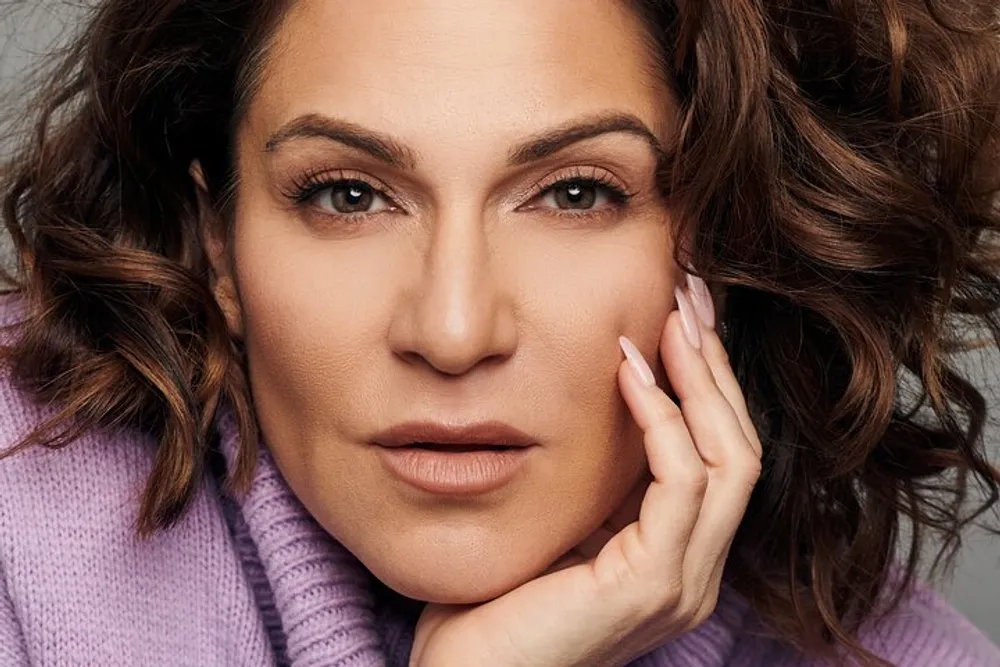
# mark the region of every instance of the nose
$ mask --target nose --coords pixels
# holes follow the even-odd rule
[[[444,374],[461,375],[483,363],[501,361],[512,356],[517,346],[518,333],[512,297],[508,290],[503,289],[504,280],[496,253],[492,250],[488,234],[478,215],[457,212],[441,214],[431,233],[420,274],[395,314],[389,334],[390,345],[396,355],[413,363],[423,363]]]

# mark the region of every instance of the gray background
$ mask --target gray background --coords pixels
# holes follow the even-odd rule
[[[17,84],[35,63],[38,54],[47,52],[64,40],[78,24],[79,18],[92,1],[60,2],[53,0],[29,0],[25,2],[0,2],[0,128],[12,120],[19,120],[17,102],[21,87]],[[953,580],[939,583],[938,587],[946,593],[953,604],[993,638],[995,642],[1000,643],[1000,541],[974,529],[967,536]],[[1000,430],[997,426],[997,414],[1000,410],[1000,353],[993,351],[968,355],[962,360],[978,383],[987,390],[990,404],[993,408],[993,422],[987,434],[987,442],[995,461],[1000,461]],[[7,238],[0,239],[0,255],[7,246]],[[4,142],[0,140],[0,156],[4,149]]]

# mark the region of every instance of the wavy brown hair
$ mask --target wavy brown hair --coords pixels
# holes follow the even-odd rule
[[[884,664],[856,640],[858,625],[895,605],[914,576],[928,536],[944,537],[939,557],[953,557],[963,528],[997,502],[1000,473],[987,462],[982,440],[987,401],[956,366],[953,354],[976,338],[1000,345],[1000,281],[997,147],[1000,106],[1000,31],[993,1],[981,0],[710,0],[695,2],[633,0],[681,108],[679,130],[658,178],[678,215],[676,260],[725,292],[729,350],[764,445],[763,471],[730,555],[727,582],[751,600],[766,628],[807,653],[832,655],[843,649],[867,664]],[[188,166],[199,159],[222,224],[226,224],[233,190],[232,142],[284,8],[278,0],[103,0],[70,48],[46,72],[29,120],[34,124],[2,176],[3,216],[19,257],[12,287],[22,295],[23,317],[3,354],[17,380],[40,400],[59,406],[56,415],[16,447],[63,446],[92,426],[141,428],[159,438],[158,454],[141,505],[138,532],[147,534],[176,522],[188,505],[212,453],[214,415],[221,400],[233,404],[244,443],[256,442],[255,422],[241,354],[211,293],[211,277],[198,234],[196,194]],[[245,446],[229,479],[234,490],[245,488],[253,472],[253,452]],[[986,499],[971,508],[966,498],[973,482]],[[898,557],[902,582],[886,586]],[[904,521],[914,528],[896,552]]]

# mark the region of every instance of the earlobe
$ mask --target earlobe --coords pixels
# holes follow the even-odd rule
[[[212,204],[203,170],[199,161],[195,160],[190,164],[189,173],[195,185],[197,201],[199,237],[211,270],[211,290],[220,309],[224,315],[231,335],[238,338],[243,338],[242,310],[233,274],[231,260],[227,248],[226,229],[217,216],[215,208]]]

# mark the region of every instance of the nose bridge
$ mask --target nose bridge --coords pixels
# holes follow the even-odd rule
[[[488,226],[484,223],[482,211],[467,205],[456,205],[439,212],[425,252],[419,289],[415,293],[410,314],[411,321],[405,329],[408,333],[398,342],[406,353],[419,356],[436,369],[449,374],[461,374],[484,360],[509,356],[516,345],[516,329],[509,295],[504,293],[501,277],[497,274]]]

